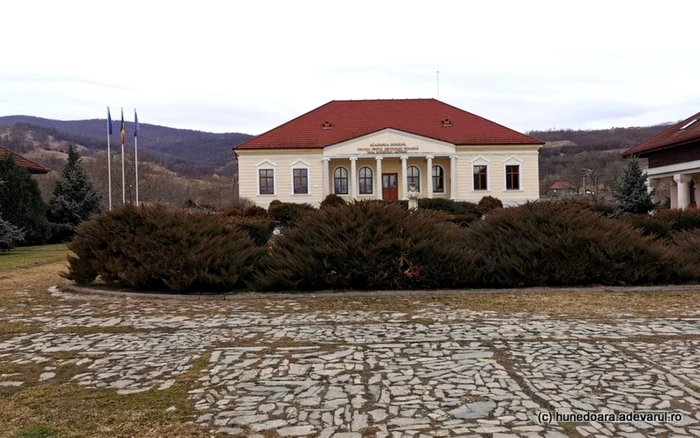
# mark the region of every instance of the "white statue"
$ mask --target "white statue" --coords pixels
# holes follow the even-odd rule
[[[418,206],[418,200],[420,197],[420,193],[418,192],[414,183],[410,183],[409,189],[407,193],[408,203],[408,207],[409,211],[417,210]]]

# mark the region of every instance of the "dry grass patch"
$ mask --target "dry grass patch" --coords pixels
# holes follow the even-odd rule
[[[47,245],[15,248],[11,251],[4,253],[0,253],[0,275],[4,275],[13,270],[30,268],[39,265],[64,261],[67,261],[67,256],[71,253],[65,244],[57,244],[53,245]]]
[[[665,317],[684,316],[694,312],[700,313],[700,291],[674,291],[620,292],[584,290],[565,292],[552,291],[513,293],[466,293],[462,295],[455,293],[439,293],[429,296],[349,297],[336,297],[320,295],[312,299],[294,301],[302,306],[301,311],[332,313],[340,311],[360,311],[404,313],[424,312],[428,309],[463,309],[477,311],[490,311],[499,314],[527,313],[566,316],[581,318],[604,318],[614,314],[627,314],[635,316],[661,316]]]
[[[112,389],[87,389],[68,382],[80,369],[74,365],[58,366],[55,379],[16,389],[12,392],[0,393],[0,402],[4,408],[0,412],[0,424],[4,425],[0,436],[13,436],[21,431],[28,432],[42,428],[49,430],[62,437],[123,437],[208,436],[203,429],[190,423],[196,414],[187,396],[188,391],[196,386],[196,380],[208,362],[210,355],[204,355],[195,362],[190,370],[179,378],[177,383],[164,391],[152,390],[130,395],[119,395]],[[173,412],[165,412],[169,407],[176,407]]]

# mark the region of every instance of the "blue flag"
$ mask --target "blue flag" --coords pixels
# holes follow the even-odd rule
[[[139,124],[136,110],[135,108],[134,112],[135,110],[134,119],[135,117],[134,126],[134,137],[137,137],[139,128]]]
[[[110,112],[109,107],[107,107],[108,113],[108,133],[110,136],[113,132],[111,115]]]

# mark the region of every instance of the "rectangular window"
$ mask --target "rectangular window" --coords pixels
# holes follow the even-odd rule
[[[274,194],[274,169],[259,169],[259,192],[261,195],[270,194]]]
[[[308,187],[308,169],[293,169],[293,176],[294,194],[309,194]]]
[[[474,190],[488,190],[487,183],[487,165],[474,165],[473,168],[474,177],[473,184]]]
[[[506,190],[520,190],[519,179],[519,175],[520,165],[506,165]]]

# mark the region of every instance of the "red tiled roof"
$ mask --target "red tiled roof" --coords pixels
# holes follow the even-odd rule
[[[458,145],[499,145],[504,144],[517,145],[522,144],[535,145],[543,142],[468,112],[434,99],[404,99],[400,100],[352,100],[332,101],[239,145],[235,149],[312,148],[321,148],[385,129],[390,128]],[[450,126],[442,126],[445,119],[449,120]],[[329,129],[322,126],[327,122],[331,124]]]
[[[27,159],[16,153],[12,151],[2,147],[0,147],[0,157],[9,154],[13,155],[15,163],[20,167],[27,169],[30,173],[35,174],[45,174],[50,172],[50,169],[46,168],[39,164]]]
[[[653,151],[694,141],[700,140],[700,112],[676,124],[656,135],[629,149],[623,153],[624,157],[646,153]],[[680,129],[694,120],[697,120],[684,129]]]
[[[548,190],[572,189],[576,191],[576,187],[572,184],[568,182],[564,182],[558,181],[560,182],[556,182],[550,186]]]

